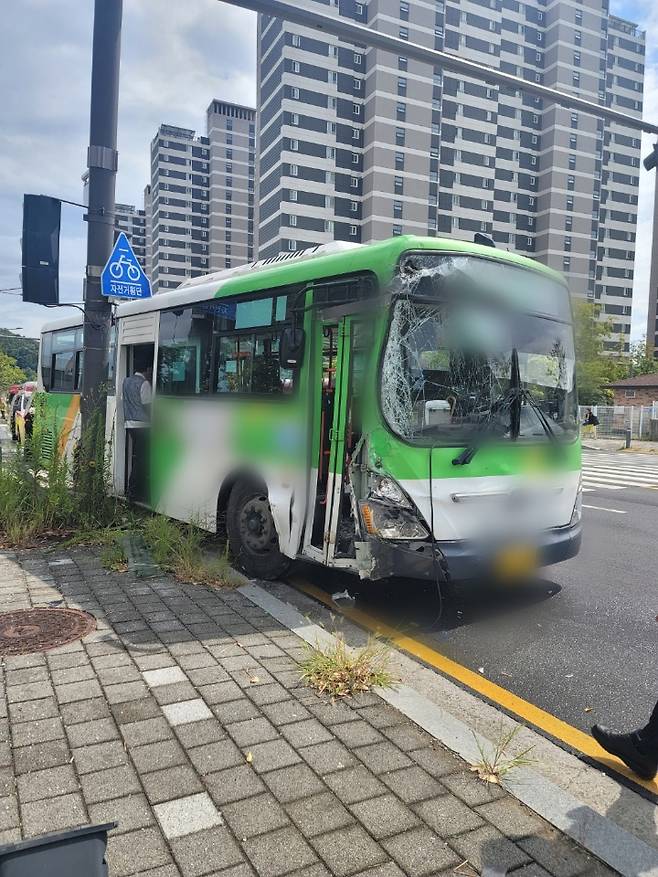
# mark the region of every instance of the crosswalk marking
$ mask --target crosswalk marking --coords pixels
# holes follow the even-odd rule
[[[649,488],[658,489],[658,459],[646,456],[636,456],[632,457],[626,454],[596,453],[583,453],[583,470],[582,477],[584,489],[590,492],[597,489],[612,490],[621,490],[631,488]]]

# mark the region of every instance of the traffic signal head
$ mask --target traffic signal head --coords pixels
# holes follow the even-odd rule
[[[59,246],[61,203],[58,199],[39,195],[24,195],[22,246],[22,288],[24,301],[47,305],[59,304],[58,272],[59,266]]]
[[[656,143],[653,148],[653,152],[648,156],[644,159],[643,163],[646,170],[649,171],[655,169],[658,165],[658,143]]]

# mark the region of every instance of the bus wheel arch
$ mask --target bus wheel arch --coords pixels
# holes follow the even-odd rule
[[[263,480],[251,474],[242,473],[232,479],[226,502],[226,529],[230,550],[234,561],[247,575],[268,580],[278,578],[286,572],[291,562],[280,550],[278,535],[274,519],[271,512],[267,487]]]

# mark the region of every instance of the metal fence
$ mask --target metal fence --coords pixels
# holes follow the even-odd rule
[[[651,406],[605,406],[601,405],[593,406],[579,406],[579,412],[580,422],[583,423],[586,411],[590,408],[599,420],[599,425],[594,429],[582,426],[583,437],[587,437],[589,431],[590,437],[624,439],[627,429],[631,430],[632,439],[647,440],[651,439],[651,420],[658,420],[658,402],[654,402]]]

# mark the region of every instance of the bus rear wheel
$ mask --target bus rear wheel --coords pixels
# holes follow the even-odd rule
[[[266,490],[263,486],[253,481],[241,480],[235,484],[230,495],[227,508],[227,531],[231,553],[238,566],[249,576],[269,580],[275,579],[286,573],[291,561],[280,552],[277,532],[272,515]]]

